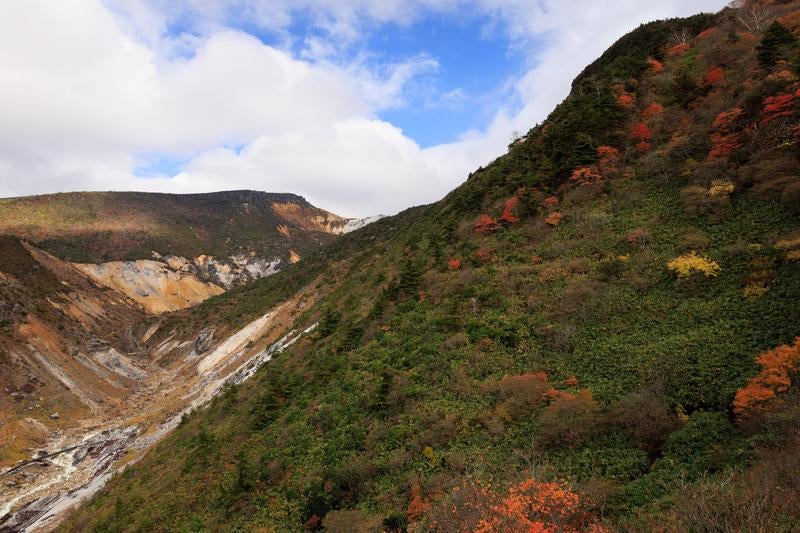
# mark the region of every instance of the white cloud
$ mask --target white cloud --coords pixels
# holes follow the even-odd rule
[[[154,190],[182,192],[245,188],[301,193],[318,205],[351,216],[397,211],[407,206],[435,200],[462,181],[466,173],[502,153],[513,130],[526,131],[566,95],[572,78],[617,38],[643,21],[722,8],[722,0],[677,0],[655,4],[628,0],[593,1],[451,0],[317,0],[260,2],[255,0],[106,0],[11,0],[0,4],[0,147],[0,196],[71,190]],[[530,59],[531,68],[514,81],[512,95],[523,106],[499,109],[485,130],[466,132],[452,143],[423,150],[397,128],[376,118],[377,111],[402,105],[408,85],[440,68],[436,58],[421,55],[396,64],[378,65],[367,49],[341,58],[342,48],[356,45],[367,27],[388,23],[409,24],[432,11],[457,16],[465,10],[490,16],[493,32],[503,31],[522,49],[539,39],[545,42]],[[313,18],[319,33],[305,37],[300,58],[230,27],[232,19],[245,17],[266,29],[287,35],[291,20],[299,11]],[[142,179],[132,175],[140,154],[170,154],[191,160],[178,176]],[[178,22],[194,32],[175,36],[165,30]],[[461,100],[457,90],[441,101]],[[244,145],[239,152],[224,147]]]

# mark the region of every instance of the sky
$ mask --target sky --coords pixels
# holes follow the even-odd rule
[[[80,190],[132,190],[182,193],[250,189],[301,194],[318,206],[348,217],[391,214],[411,206],[436,201],[461,183],[469,172],[501,155],[516,132],[524,133],[543,119],[568,94],[571,80],[618,38],[646,21],[721,10],[724,0],[400,0],[17,0],[1,0],[0,15],[0,197]]]

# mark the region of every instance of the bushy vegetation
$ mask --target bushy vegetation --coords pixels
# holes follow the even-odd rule
[[[798,91],[797,79],[758,67],[759,41],[729,8],[718,15],[650,24],[622,39],[577,79],[567,100],[500,158],[436,204],[412,210],[348,236],[276,277],[207,302],[198,312],[235,319],[275,303],[271,290],[321,279],[327,296],[302,322],[320,322],[319,329],[262,369],[256,377],[190,417],[145,459],[122,475],[66,525],[67,529],[128,530],[391,530],[485,531],[536,530],[795,530],[799,525],[797,455],[781,459],[780,450],[798,450],[797,344],[800,308],[800,221],[783,199],[798,181],[797,108],[774,100]],[[775,18],[797,12],[797,1],[772,5]]]

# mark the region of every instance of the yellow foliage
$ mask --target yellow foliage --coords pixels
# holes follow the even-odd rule
[[[744,297],[749,298],[757,298],[764,294],[768,291],[768,288],[762,285],[758,284],[754,284],[748,286],[743,289]]]
[[[711,185],[707,192],[710,197],[726,197],[730,195],[734,190],[734,185],[732,182],[725,180],[714,180]]]
[[[667,264],[667,268],[671,271],[675,272],[679,278],[687,278],[696,273],[700,273],[707,277],[716,277],[722,270],[718,263],[714,261],[698,255],[694,252],[689,253],[678,257],[672,260]]]

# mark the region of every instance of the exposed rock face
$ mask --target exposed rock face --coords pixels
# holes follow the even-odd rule
[[[339,230],[334,233],[342,234],[346,234],[356,230],[364,227],[385,217],[385,215],[376,215],[368,217],[362,218],[348,219],[346,223],[337,229]]]
[[[98,283],[122,293],[138,303],[148,311],[155,314],[177,310],[195,305],[210,297],[224,292],[223,288],[213,283],[203,281],[191,273],[171,269],[168,264],[158,261],[146,260],[124,261],[96,264],[76,264],[76,267]]]

